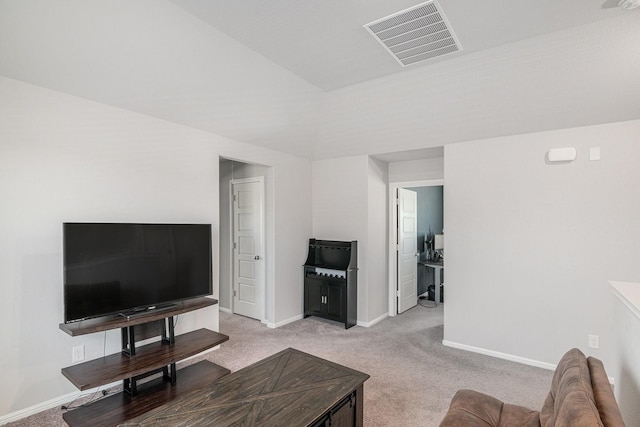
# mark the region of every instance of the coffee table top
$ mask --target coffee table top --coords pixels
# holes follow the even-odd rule
[[[304,426],[312,423],[367,380],[369,375],[294,349],[288,348],[242,369],[219,379],[207,386],[182,395],[167,404],[128,421],[124,426],[143,426],[152,425],[175,426],[227,426],[231,425],[290,426]]]

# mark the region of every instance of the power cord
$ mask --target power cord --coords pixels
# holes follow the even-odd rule
[[[70,403],[66,405],[61,405],[61,410],[65,411],[79,408],[84,406],[90,403],[92,403],[105,397],[109,393],[108,390],[102,390],[98,389],[93,395],[88,402],[77,406],[73,406],[78,399],[82,397],[82,395],[77,397]],[[104,331],[103,340],[103,357],[106,356],[106,343],[107,333],[108,332]],[[98,393],[102,393],[102,396],[96,399]]]
[[[109,394],[108,390],[97,390],[90,399],[86,402],[80,405],[74,406],[75,402],[83,396],[76,397],[73,401],[66,405],[61,405],[61,410],[65,411],[80,408],[97,401],[103,398]],[[103,394],[99,398],[95,398],[99,393]]]

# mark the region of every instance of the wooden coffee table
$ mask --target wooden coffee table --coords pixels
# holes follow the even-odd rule
[[[146,426],[151,425],[174,426],[297,426],[363,426],[363,383],[368,379],[369,375],[297,350],[289,348],[217,380],[209,385],[181,396],[163,406],[148,412],[127,422],[124,426]]]

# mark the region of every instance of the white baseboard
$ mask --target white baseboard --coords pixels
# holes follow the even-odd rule
[[[300,314],[298,315],[297,315],[279,322],[274,323],[270,322],[266,323],[267,327],[273,329],[280,327],[298,320],[302,320],[303,316],[304,315]]]
[[[454,342],[443,339],[442,344],[446,346],[489,356],[519,363],[549,370],[555,370],[557,365],[526,358],[496,351]]]
[[[264,319],[260,320],[262,324],[266,325],[269,328],[274,329],[278,327],[283,326],[289,323],[299,320],[303,318],[304,317],[300,314],[284,320],[279,322],[268,322],[268,321]],[[222,312],[232,314],[234,313],[229,309],[221,307],[219,307],[219,311]]]
[[[81,396],[84,393],[78,392],[73,392],[47,401],[36,404],[18,411],[7,414],[0,417],[0,426],[35,414],[55,407],[60,406]]]
[[[119,382],[116,382],[80,392],[74,392],[60,396],[54,398],[28,407],[11,413],[0,416],[0,426],[38,413],[47,410],[57,407],[61,407],[63,405],[81,397],[92,394],[100,390],[105,390],[122,383]]]
[[[370,327],[378,323],[388,317],[388,313],[384,313],[384,314],[373,320],[369,322],[364,322],[358,321],[357,324],[359,326],[366,327]]]
[[[490,356],[523,364],[554,371],[557,367],[557,364],[553,364],[549,363],[521,357],[509,354],[472,346],[467,345],[445,340],[441,343],[446,346],[472,352]],[[607,376],[609,382],[612,386],[615,386],[615,377]]]

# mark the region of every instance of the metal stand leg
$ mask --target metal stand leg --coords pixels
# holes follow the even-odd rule
[[[174,344],[175,342],[174,320],[173,317],[167,317],[162,323],[162,342],[169,344]]]
[[[122,349],[122,353],[128,356],[132,356],[136,354],[135,345],[135,335],[134,326],[130,326],[122,328],[121,327]]]
[[[139,380],[158,373],[162,372],[164,380],[169,382],[175,385],[177,378],[176,363],[171,364],[155,370],[123,380],[123,390],[131,396],[136,396],[138,392],[137,384]],[[135,356],[136,352],[136,347],[134,326],[121,328],[122,353],[130,357]],[[161,343],[164,345],[171,345],[175,343],[175,325],[173,317],[167,317],[162,321],[161,332]]]

